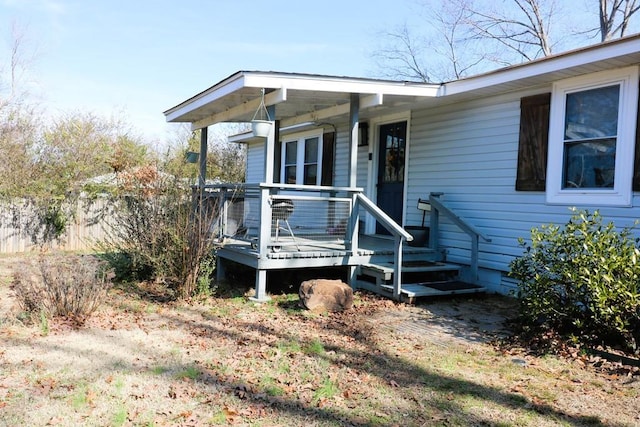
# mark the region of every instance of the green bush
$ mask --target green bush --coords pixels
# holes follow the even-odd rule
[[[571,336],[583,342],[625,346],[626,350],[637,351],[640,338],[640,250],[632,228],[616,229],[613,223],[604,224],[599,212],[578,211],[574,209],[574,213],[568,223],[562,227],[553,224],[531,229],[531,242],[520,239],[520,244],[524,249],[524,255],[511,262],[511,276],[519,281],[520,319],[525,330],[535,333],[552,330],[566,336]]]

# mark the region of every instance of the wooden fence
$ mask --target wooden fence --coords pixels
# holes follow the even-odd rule
[[[46,244],[46,249],[72,251],[82,251],[95,249],[95,243],[106,238],[106,217],[100,214],[107,206],[107,202],[103,200],[98,200],[90,203],[79,201],[74,218],[68,221],[65,232],[60,239]],[[42,246],[35,242],[29,232],[30,227],[28,226],[29,218],[33,218],[34,210],[28,204],[24,203],[19,206],[0,206],[0,254],[29,252],[41,250]]]

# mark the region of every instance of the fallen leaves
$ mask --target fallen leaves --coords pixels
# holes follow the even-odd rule
[[[84,372],[75,372],[73,362],[86,356],[66,350],[65,373],[51,368],[51,361],[34,354],[31,361],[11,367],[12,375],[18,375],[19,369],[40,373],[24,385],[29,392],[29,407],[64,405],[70,392],[79,393],[79,389],[67,389],[71,383],[62,375],[82,377],[90,385],[83,397],[90,404],[73,420],[70,415],[38,419],[37,425],[105,424],[105,420],[95,418],[106,405],[127,405],[127,425],[185,426],[198,425],[299,425],[303,424],[368,425],[428,425],[432,419],[446,425],[448,419],[476,422],[480,416],[489,423],[531,415],[516,405],[502,405],[500,400],[514,396],[535,409],[539,404],[572,414],[545,395],[539,383],[529,381],[529,376],[542,376],[552,388],[564,387],[561,393],[578,394],[594,388],[592,377],[582,376],[590,366],[604,366],[610,362],[599,356],[585,356],[580,352],[568,353],[567,360],[582,359],[586,365],[559,363],[550,367],[523,347],[503,347],[499,352],[493,347],[473,342],[455,346],[445,340],[438,346],[424,336],[395,333],[379,322],[380,313],[386,312],[404,318],[415,316],[418,309],[359,293],[357,304],[348,312],[320,316],[279,304],[279,296],[274,297],[273,303],[256,306],[239,299],[213,299],[203,305],[153,304],[123,295],[88,326],[94,331],[114,329],[119,333],[95,334],[112,343],[112,348],[87,353],[97,361],[109,352],[130,351],[135,357],[120,356],[113,365],[100,363]],[[636,386],[629,376],[620,372],[609,378],[620,386],[597,395],[600,400],[615,398],[632,406],[623,391]],[[0,408],[18,413],[18,395],[3,391],[0,383]],[[415,317],[434,334],[454,333],[438,326],[436,315]],[[456,412],[461,398],[470,403],[468,412]],[[3,347],[0,354],[3,365],[11,358]],[[512,358],[526,361],[526,371],[513,363]],[[192,377],[180,374],[189,367],[197,374]],[[474,405],[484,408],[481,416],[473,412]],[[44,342],[38,335],[33,342]],[[66,343],[74,342],[63,334]]]

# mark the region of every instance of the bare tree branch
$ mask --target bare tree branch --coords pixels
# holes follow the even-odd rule
[[[632,17],[640,8],[637,0],[614,0],[610,2],[607,0],[599,0],[599,17],[601,41],[606,41],[618,36],[622,37],[625,35]]]
[[[482,10],[474,7],[468,23],[474,30],[476,35],[479,39],[492,40],[513,51],[526,60],[530,60],[542,55],[547,56],[552,54],[552,45],[549,36],[549,30],[555,11],[555,4],[553,0],[511,0],[516,7],[512,13]]]
[[[390,44],[386,47],[374,53],[375,57],[384,71],[383,74],[387,77],[414,81],[431,82],[429,74],[425,67],[419,62],[422,55],[422,49],[417,41],[415,41],[406,23],[395,32],[388,32],[384,35],[390,40]]]
[[[433,18],[436,22],[436,29],[441,35],[444,41],[444,47],[441,47],[439,43],[434,46],[434,50],[441,54],[447,61],[450,71],[443,74],[458,79],[466,76],[469,70],[488,59],[484,53],[478,53],[473,49],[467,49],[470,41],[468,34],[468,27],[466,24],[470,12],[467,0],[457,0],[459,1],[445,2],[441,10],[434,10],[433,14]],[[463,51],[463,56],[458,53]]]
[[[464,77],[471,70],[485,70],[490,68],[489,63],[507,65],[552,54],[556,48],[576,47],[600,33],[602,41],[624,36],[631,30],[630,25],[640,9],[640,0],[597,0],[599,25],[590,25],[586,19],[572,21],[567,18],[574,12],[563,0],[441,0],[417,0],[422,2],[426,15],[426,24],[420,28],[429,36],[421,39],[410,32],[407,25],[396,31],[387,32],[386,37],[391,43],[374,55],[380,60],[386,76],[411,80],[430,81]],[[590,10],[595,16],[596,6],[594,0],[586,0]]]
[[[26,30],[14,22],[11,24],[10,33],[10,41],[7,54],[8,58],[4,63],[5,67],[0,66],[0,108],[9,104],[15,104],[23,102],[28,93],[26,77],[35,60],[37,53],[36,49],[29,43]]]

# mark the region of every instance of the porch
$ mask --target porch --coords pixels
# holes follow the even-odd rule
[[[217,252],[217,279],[224,280],[226,263],[230,261],[256,269],[254,301],[267,301],[267,272],[273,270],[295,270],[323,267],[344,267],[347,271],[348,281],[354,289],[364,289],[399,300],[412,300],[418,297],[449,294],[485,292],[483,287],[459,280],[459,274],[463,266],[446,263],[443,251],[437,249],[438,216],[447,209],[435,200],[439,195],[430,195],[435,207],[431,217],[435,232],[429,246],[411,246],[414,237],[396,223],[366,197],[360,188],[350,188],[272,184],[239,184],[235,185],[210,185],[203,189],[200,208],[217,214],[211,228],[219,245]],[[388,231],[388,235],[369,235],[360,233],[362,218],[369,215]],[[470,268],[477,276],[477,265]]]
[[[165,112],[168,121],[191,123],[191,130],[200,130],[200,170],[196,196],[200,211],[213,211],[216,215],[212,230],[219,242],[217,271],[221,279],[225,273],[225,262],[233,261],[255,269],[255,301],[267,300],[267,272],[271,270],[339,266],[347,270],[348,281],[353,288],[366,288],[398,300],[442,292],[478,292],[478,241],[483,235],[440,202],[436,193],[429,197],[432,212],[430,216],[431,238],[428,247],[409,246],[414,237],[401,226],[407,223],[409,149],[411,109],[436,104],[440,85],[298,74],[241,71]],[[230,137],[231,141],[247,144],[246,181],[260,184],[207,185],[208,126],[227,122],[266,125],[264,131],[245,132]],[[439,219],[441,213],[470,236],[471,254],[468,267],[445,263],[444,251],[438,249]],[[465,273],[469,285],[459,282],[460,272]]]

